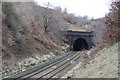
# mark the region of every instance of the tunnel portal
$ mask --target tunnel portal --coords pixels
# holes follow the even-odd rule
[[[88,49],[88,45],[85,39],[81,38],[80,38],[76,40],[75,41],[73,45],[73,51],[77,51],[86,50]]]
[[[69,48],[70,51],[81,51],[85,49],[88,50],[91,48],[92,48],[92,47],[94,44],[93,40],[94,42],[94,32],[92,31],[88,32],[78,31],[72,31],[68,30],[67,33],[66,38],[67,36],[67,42],[70,47]]]

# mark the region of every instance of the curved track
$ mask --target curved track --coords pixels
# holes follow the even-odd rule
[[[84,51],[80,52],[71,52],[68,54],[67,54],[60,58],[55,60],[50,63],[47,64],[46,62],[47,65],[41,66],[43,67],[38,67],[38,66],[32,69],[27,72],[26,71],[23,75],[13,76],[9,77],[12,78],[14,79],[12,80],[22,80],[20,79],[25,80],[29,80],[30,78],[34,78],[34,80],[37,79],[35,80],[40,80],[42,78],[47,78],[49,80],[51,78],[59,78],[64,75],[64,74],[78,63],[80,58],[81,54],[85,53],[87,51]]]

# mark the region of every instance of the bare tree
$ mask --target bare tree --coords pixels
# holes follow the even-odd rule
[[[49,32],[50,31],[49,28],[51,25],[55,20],[53,17],[55,14],[52,9],[48,8],[50,7],[50,3],[48,1],[47,6],[43,13],[42,12],[44,24],[45,32]]]

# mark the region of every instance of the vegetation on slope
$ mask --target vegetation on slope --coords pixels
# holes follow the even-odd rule
[[[17,62],[21,62],[22,60],[30,57],[34,57],[37,55],[43,55],[48,54],[51,52],[55,53],[63,50],[66,46],[66,40],[65,36],[64,31],[67,31],[67,28],[68,30],[71,25],[73,30],[77,24],[81,22],[82,23],[84,24],[84,22],[88,21],[88,20],[81,17],[78,18],[73,15],[71,17],[69,13],[65,13],[59,8],[52,9],[48,9],[49,6],[46,8],[39,6],[34,3],[30,2],[24,3],[25,2],[21,2],[13,3],[15,2],[8,3],[10,2],[4,2],[6,3],[2,3],[2,22],[3,25],[2,30],[2,40],[3,44],[2,48],[3,62],[3,67],[8,66],[14,66]],[[64,19],[67,19],[68,21],[69,17],[71,19],[71,23],[70,23]],[[73,24],[74,20],[76,24]],[[77,28],[80,28],[80,26],[77,26]]]
[[[111,12],[107,15],[106,14],[105,21],[105,27],[104,34],[108,34],[103,36],[104,42],[110,43],[119,42],[120,40],[120,34],[119,36],[120,32],[120,15],[119,17],[120,13],[120,1],[118,0],[119,1],[115,0],[117,2],[112,2],[111,6],[112,5],[111,7],[113,8],[109,11]]]
[[[53,11],[53,9],[48,9],[49,7],[49,3],[47,7],[47,8],[42,7],[37,5],[34,3],[30,2],[26,3],[22,2],[10,3],[4,2],[6,3],[2,3],[2,25],[3,23],[2,32],[2,43],[3,41],[2,51],[3,65],[2,65],[4,68],[3,72],[5,72],[5,75],[8,69],[8,72],[13,72],[11,67],[18,65],[16,64],[21,62],[23,62],[23,67],[27,65],[27,66],[31,66],[31,64],[39,64],[39,59],[37,63],[32,62],[32,61],[27,64],[26,65],[26,61],[24,65],[24,60],[31,58],[35,59],[37,55],[46,55],[51,53],[52,52],[56,54],[57,54],[66,48],[66,40],[64,32],[68,30],[69,29],[74,30],[80,30],[82,29],[86,31],[96,30],[96,34],[100,36],[96,37],[96,41],[100,40],[102,31],[101,26],[100,24],[103,22],[102,19],[99,19],[95,21],[88,21],[90,20],[86,17],[82,17],[80,16],[76,17],[74,14],[70,14],[66,12],[68,11],[62,11],[60,7],[56,7]],[[20,69],[20,70],[24,70],[21,66]],[[91,26],[95,25],[94,26],[94,27]],[[97,24],[95,23],[98,22]],[[27,68],[29,67],[24,67]],[[15,73],[17,70],[16,68],[16,70]]]
[[[86,63],[90,63],[90,64],[85,65],[87,64],[84,62],[80,63],[72,70],[67,74],[69,78],[70,77],[74,77],[77,78],[75,77],[84,78],[118,78],[119,73],[118,70],[119,66],[118,65],[118,60],[120,40],[120,15],[119,17],[120,11],[120,1],[118,0],[114,0],[114,2],[112,2],[112,10],[111,8],[110,13],[106,15],[105,20],[105,25],[102,32],[102,36],[103,36],[98,42],[95,47],[96,48],[93,48],[90,55],[88,55],[88,57],[84,60],[88,62]],[[85,64],[84,67],[83,69],[81,66],[81,64]],[[105,46],[106,45],[109,47],[104,48]],[[103,49],[102,50],[102,51],[99,50]],[[92,58],[93,60],[90,59]],[[86,68],[85,66],[86,65]]]
[[[44,31],[44,27],[42,25],[42,16],[38,15],[38,11],[37,13],[36,10],[34,3],[14,3],[10,2],[12,3],[3,3],[3,29],[3,37],[2,35],[3,43],[2,49],[3,59],[3,67],[6,66],[10,66],[8,67],[15,65],[15,64],[23,59],[31,57],[35,57],[37,55],[42,55],[47,54],[51,52],[55,52],[55,50],[61,50],[61,44],[64,45],[63,41],[59,42],[57,38],[56,38],[52,32],[51,32],[48,34],[47,35]],[[44,8],[38,8],[43,12]],[[24,9],[20,9],[23,8],[24,6]]]
[[[77,78],[118,78],[118,57],[119,53],[118,53],[120,42],[113,45],[110,45],[106,47],[100,51],[99,51],[97,56],[96,54],[96,58],[90,61],[90,63],[85,66],[87,67],[83,67],[83,64],[85,64],[81,62],[78,64],[64,76],[64,77],[68,78],[66,77]]]
[[[1,76],[2,75],[2,78],[8,77],[8,76],[15,75],[32,68],[38,65],[40,65],[40,64],[44,64],[45,62],[51,61],[53,59],[57,57],[58,57],[58,55],[55,55],[52,53],[46,55],[43,55],[43,56],[36,56],[35,58],[28,58],[28,59],[26,59],[21,62],[15,65],[14,67],[10,68],[5,67],[0,72],[2,72]],[[59,56],[60,56],[60,55]]]

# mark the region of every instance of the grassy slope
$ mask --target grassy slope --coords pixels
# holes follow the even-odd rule
[[[119,51],[118,47],[118,43],[117,43],[111,46],[109,46],[100,51],[98,56],[87,65],[86,68],[82,68],[80,64],[80,63],[73,68],[72,70],[67,73],[68,74],[63,77],[70,76],[77,78],[113,78],[118,77],[118,49]]]

